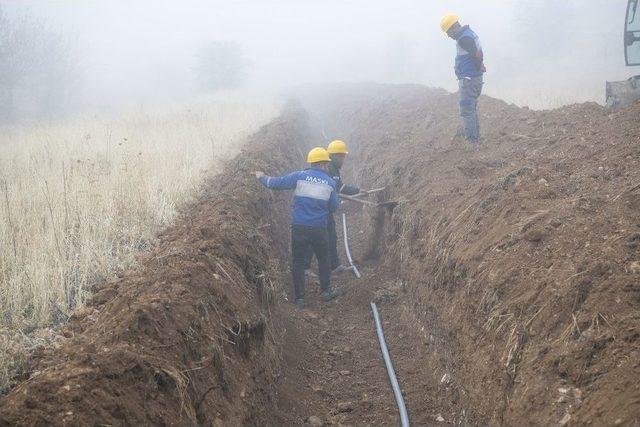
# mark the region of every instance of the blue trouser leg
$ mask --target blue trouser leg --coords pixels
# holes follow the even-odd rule
[[[460,101],[460,114],[462,119],[465,137],[468,141],[475,142],[478,140],[478,136],[476,133],[477,126],[476,125],[476,107],[474,101],[471,99],[464,99]]]
[[[478,141],[480,137],[479,128],[479,122],[477,110],[477,101],[481,93],[483,84],[482,77],[475,77],[471,78],[463,78],[459,80],[459,96],[460,114],[462,119],[465,137],[469,141],[474,143]]]

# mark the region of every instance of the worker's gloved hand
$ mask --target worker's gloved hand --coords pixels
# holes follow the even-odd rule
[[[260,179],[260,178],[265,176],[265,173],[261,171],[255,171],[254,173],[256,178],[259,179]]]

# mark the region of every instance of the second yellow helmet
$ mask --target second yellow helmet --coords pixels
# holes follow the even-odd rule
[[[457,15],[449,13],[450,14],[445,14],[440,23],[441,28],[445,33],[449,31],[449,30],[455,23],[459,21],[459,17]]]
[[[329,154],[348,154],[347,146],[345,142],[340,140],[333,140],[328,146],[327,150]]]

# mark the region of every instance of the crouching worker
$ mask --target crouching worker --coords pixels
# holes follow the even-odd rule
[[[331,287],[330,280],[330,272],[329,249],[327,229],[327,221],[330,214],[338,208],[338,200],[335,181],[328,174],[330,159],[328,152],[323,147],[318,147],[311,150],[308,154],[307,161],[310,165],[308,169],[296,172],[280,177],[270,177],[259,171],[254,174],[266,188],[278,190],[295,190],[292,207],[291,243],[292,259],[292,272],[296,305],[300,308],[305,307],[305,259],[309,249],[314,253],[318,261],[321,290],[321,297],[325,302],[336,298],[337,294]]]
[[[360,189],[354,186],[350,186],[343,183],[341,178],[340,171],[348,154],[347,146],[345,142],[340,140],[334,140],[329,144],[327,148],[331,161],[328,168],[328,173],[336,183],[336,187],[338,194],[355,195],[360,193]],[[328,215],[327,223],[327,227],[329,247],[329,259],[332,273],[339,273],[348,269],[340,261],[337,246],[337,239],[336,224],[333,212]],[[309,250],[307,253],[305,267],[307,276],[312,276],[310,269],[311,263],[313,256],[313,252]]]

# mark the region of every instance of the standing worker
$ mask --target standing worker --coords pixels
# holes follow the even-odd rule
[[[327,229],[328,218],[338,207],[336,184],[327,172],[331,161],[328,152],[322,147],[313,148],[308,154],[307,161],[310,165],[308,169],[296,172],[280,177],[270,177],[259,171],[255,172],[256,176],[265,187],[278,190],[295,190],[292,207],[291,243],[292,259],[292,274],[294,287],[295,303],[300,309],[305,307],[305,267],[306,255],[309,250],[313,251],[318,261],[321,290],[321,297],[326,302],[337,297],[337,293],[331,289],[330,278],[330,268]]]
[[[329,144],[327,148],[331,161],[328,168],[328,172],[336,184],[337,193],[348,195],[355,195],[360,193],[360,188],[344,184],[341,179],[340,172],[348,152],[347,146],[345,142],[340,140],[334,140]],[[335,219],[332,213],[329,213],[327,223],[327,229],[329,244],[329,257],[332,273],[339,273],[348,269],[340,261],[337,248],[337,236]],[[308,250],[305,267],[307,275],[311,276],[310,271],[311,262],[313,255],[312,251]]]
[[[453,14],[447,14],[442,19],[440,25],[443,31],[451,38],[456,40],[457,50],[455,61],[455,71],[459,84],[459,98],[460,112],[464,129],[465,139],[475,145],[479,143],[480,134],[477,107],[477,101],[482,91],[483,79],[483,74],[486,70],[483,61],[483,53],[479,38],[475,32],[467,25],[463,26],[459,23],[459,18]]]

